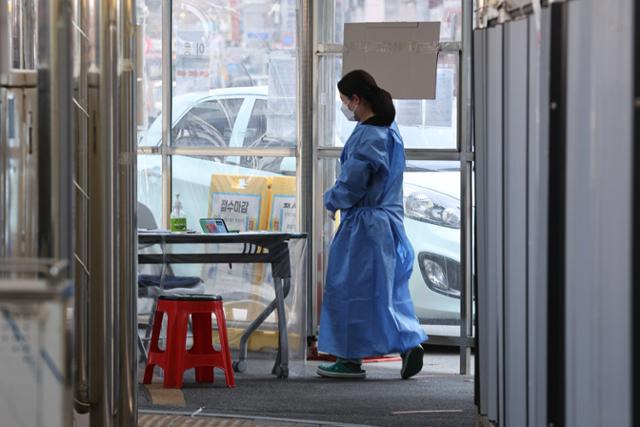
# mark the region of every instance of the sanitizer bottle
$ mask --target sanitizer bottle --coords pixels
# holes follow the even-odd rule
[[[187,232],[187,221],[185,212],[183,211],[182,204],[179,198],[179,194],[176,194],[176,199],[173,205],[170,220],[170,228],[172,232]]]

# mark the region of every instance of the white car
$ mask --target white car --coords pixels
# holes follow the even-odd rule
[[[437,162],[408,162],[404,179],[405,229],[415,251],[414,269],[410,281],[410,289],[418,317],[423,321],[431,323],[445,323],[459,319],[460,309],[461,274],[460,265],[460,175],[459,162]]]
[[[426,322],[454,321],[459,318],[460,296],[460,183],[459,162],[408,162],[404,188],[405,210],[405,226],[416,255],[410,287],[418,317]],[[176,97],[173,103],[172,140],[175,147],[195,146],[218,147],[295,147],[295,127],[291,129],[290,137],[267,138],[267,86],[253,87],[218,89],[203,93],[194,93]],[[284,158],[173,156],[173,193],[178,193],[187,213],[188,224],[197,224],[200,217],[207,216],[211,178],[212,174],[230,174],[260,176],[295,175],[295,158]],[[161,177],[159,159],[142,157],[139,161],[139,201],[149,206],[158,224],[161,214],[157,193],[161,190]],[[160,146],[163,120],[159,115],[140,141],[140,146]],[[407,147],[420,146],[420,142],[412,142],[416,138],[424,138],[425,130],[399,126]],[[340,134],[342,142],[348,137],[349,129]]]

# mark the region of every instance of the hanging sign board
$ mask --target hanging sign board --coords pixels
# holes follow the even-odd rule
[[[356,69],[363,69],[373,75],[379,86],[389,91],[395,99],[436,99],[436,70],[440,28],[440,22],[402,22],[400,23],[367,23],[345,24],[344,33],[343,64],[343,74]]]

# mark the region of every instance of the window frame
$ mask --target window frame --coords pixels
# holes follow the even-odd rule
[[[310,310],[309,334],[313,335],[316,329],[318,317],[315,309],[316,286],[322,279],[314,267],[318,252],[318,243],[323,232],[321,221],[324,214],[321,204],[314,200],[310,190],[317,190],[319,160],[339,158],[341,147],[322,147],[317,144],[319,91],[312,79],[319,74],[319,58],[329,55],[342,55],[342,46],[327,39],[326,34],[334,30],[326,27],[335,26],[335,1],[309,2],[298,0],[298,13],[296,47],[298,65],[296,139],[296,147],[244,148],[244,137],[239,147],[212,148],[202,147],[172,147],[173,55],[173,1],[162,2],[162,140],[159,147],[138,147],[138,154],[160,154],[162,159],[162,226],[168,229],[171,207],[172,155],[195,155],[219,157],[244,156],[295,157],[297,165],[298,191],[298,209],[302,231],[307,232],[311,243],[308,260],[310,288],[308,306]],[[466,297],[461,297],[461,335],[449,341],[432,337],[431,342],[436,342],[459,345],[461,354],[461,374],[469,371],[470,349],[473,343],[471,317],[472,244],[472,180],[474,155],[470,133],[471,113],[471,36],[473,9],[471,2],[460,0],[462,9],[462,41],[440,41],[440,51],[458,53],[458,96],[457,147],[453,149],[439,149],[419,148],[406,150],[407,160],[453,160],[461,162],[461,207],[464,223],[461,229],[461,263]]]

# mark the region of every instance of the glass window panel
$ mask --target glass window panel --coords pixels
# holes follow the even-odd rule
[[[334,184],[339,170],[339,159],[331,158],[318,159],[317,170],[316,190],[314,196],[316,199],[316,225],[315,229],[319,231],[319,235],[313,240],[317,254],[317,280],[316,285],[318,285],[316,306],[314,308],[319,317],[322,308],[323,291],[328,262],[330,244],[339,226],[339,212],[338,215],[338,220],[334,221],[327,215],[327,211],[324,208],[322,200],[324,192]]]
[[[273,99],[256,98],[246,128],[238,130],[240,134],[244,135],[243,147],[248,148],[295,148],[295,118],[291,115],[291,111],[295,111],[295,102],[287,107],[284,103],[281,107],[292,109],[280,114],[274,111],[273,104],[278,101]],[[282,126],[280,130],[274,129],[280,120]],[[280,119],[276,116],[280,115]]]
[[[318,140],[317,144],[321,146],[343,146],[346,140],[339,139],[337,121],[343,115],[340,110],[341,102],[337,88],[338,80],[341,76],[342,61],[341,58],[331,56],[320,57],[318,68],[318,78],[317,82],[318,94],[317,106],[318,114],[318,124],[317,128]]]
[[[211,157],[173,156],[172,169],[172,189],[174,202],[178,194],[187,218],[187,228],[200,231],[199,218],[220,217],[224,218],[230,230],[246,231],[255,230],[275,230],[298,231],[296,196],[296,158],[286,157],[262,158],[245,156]]]
[[[438,60],[436,92],[436,99],[414,100],[394,100],[396,111],[396,120],[406,148],[441,149],[457,149],[457,115],[458,107],[457,94],[458,72],[458,56],[454,54],[440,54]],[[356,124],[347,120],[340,111],[341,102],[337,85],[342,73],[342,59],[333,57],[324,57],[320,59],[319,74],[319,140],[321,146],[343,146]],[[333,132],[328,125],[334,121]]]
[[[423,324],[455,324],[460,318],[460,292],[462,281],[460,266],[460,223],[461,219],[460,190],[460,163],[443,161],[408,161],[404,176],[405,229],[415,252],[414,266],[409,285],[417,316]],[[325,214],[321,216],[322,235],[318,241],[318,246],[321,264],[325,270],[319,273],[318,277],[324,277],[328,258],[329,245],[338,225]],[[320,159],[318,167],[322,187],[316,196],[320,205],[323,192],[332,186],[339,171],[339,163],[337,159]]]
[[[243,146],[246,147],[260,147],[263,139],[267,131],[267,101],[262,99],[257,99],[254,104],[252,112],[244,135]]]
[[[174,119],[177,113],[183,114],[172,130],[172,145],[178,147],[194,146],[207,147],[228,147],[232,139],[235,123],[244,100],[243,98],[218,99],[206,97],[187,103],[182,110],[174,112]],[[174,102],[175,106],[182,103]]]
[[[228,122],[213,125],[211,112],[207,126],[199,131],[205,138],[204,146],[256,147],[275,146],[295,146],[296,126],[295,106],[297,69],[296,64],[296,0],[267,1],[245,0],[236,0],[223,3],[207,1],[178,0],[173,2],[173,49],[174,61],[173,122],[175,126],[189,110],[206,98],[214,100],[233,98],[245,101],[240,105],[225,111],[235,113],[235,123],[227,113]],[[191,146],[191,136],[182,142]]]
[[[408,161],[404,177],[405,228],[415,252],[414,268],[409,284],[417,316],[425,323],[445,323],[457,321],[460,315],[460,292],[462,284],[460,265],[460,233],[461,215],[460,192],[460,163],[443,161]]]
[[[137,185],[139,209],[138,210],[138,227],[149,229],[160,228],[162,224],[162,178],[161,155],[138,155],[137,163],[138,171],[138,181]]]
[[[345,23],[367,22],[430,21],[441,21],[441,30],[440,37],[441,41],[448,41],[461,40],[461,23],[462,11],[461,0],[339,0],[335,0],[335,13],[333,23],[329,22],[325,25],[329,27],[324,29],[325,42],[334,43],[343,43],[343,27]],[[321,10],[321,16],[325,11]]]
[[[159,116],[162,110],[162,32],[161,21],[162,14],[161,2],[150,0],[137,0],[137,18],[143,35],[141,48],[142,74],[137,86],[139,101],[138,105],[141,111],[138,112],[138,140],[140,145],[157,145],[148,143],[145,138],[147,131]],[[154,126],[158,128],[158,137],[161,138],[161,122]]]

